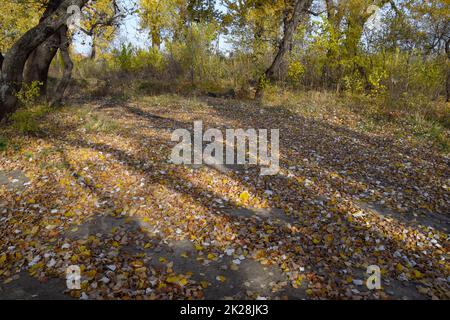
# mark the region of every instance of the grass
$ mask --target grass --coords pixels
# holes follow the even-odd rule
[[[450,153],[450,141],[449,130],[443,126],[440,122],[432,120],[428,120],[419,114],[416,114],[408,119],[414,134],[417,138],[428,142],[432,142],[439,149],[445,153]]]
[[[431,145],[441,152],[448,154],[450,150],[450,104],[440,101],[428,101],[412,97],[404,97],[395,103],[384,97],[372,97],[361,95],[337,94],[329,92],[312,91],[294,91],[274,86],[270,86],[266,91],[264,98],[261,103],[265,107],[273,108],[273,110],[297,114],[305,117],[328,121],[335,121],[342,125],[363,132],[373,134],[391,134],[398,137],[413,139],[420,143]],[[154,86],[152,81],[142,81],[136,83],[138,90],[129,88],[134,100],[144,104],[157,105],[168,111],[187,108],[193,111],[197,109],[203,109],[204,102],[195,96],[185,97],[171,93],[153,95],[149,87]],[[10,117],[12,130],[25,134],[34,134],[40,131],[43,117],[52,110],[43,104],[20,109]],[[105,115],[93,112],[77,114],[82,119],[84,128],[89,132],[95,132],[112,133],[119,128],[117,121]],[[0,137],[0,151],[6,150],[9,141],[4,137]],[[100,95],[109,95],[109,90]],[[255,103],[246,99],[245,102]]]
[[[113,132],[119,128],[119,126],[117,122],[113,119],[107,116],[99,114],[92,113],[88,113],[85,117],[84,122],[85,120],[84,128],[89,132],[98,132],[109,133]]]
[[[6,150],[8,146],[8,141],[5,137],[1,136],[0,137],[0,151],[6,151]]]
[[[450,104],[442,101],[428,101],[414,97],[406,97],[399,101],[394,102],[384,97],[375,97],[345,94],[339,95],[333,93],[316,91],[298,92],[272,87],[265,94],[263,101],[264,105],[285,110],[308,117],[331,121],[335,120],[349,127],[366,133],[377,134],[391,134],[401,137],[408,137],[414,139],[418,142],[431,145],[444,154],[450,153]]]
[[[36,105],[36,106],[20,109],[13,114],[9,118],[12,122],[12,127],[16,130],[22,133],[27,134],[33,134],[37,133],[40,129],[40,120],[47,114],[51,111],[51,108],[45,105]]]

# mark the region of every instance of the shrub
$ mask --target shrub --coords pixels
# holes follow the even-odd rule
[[[39,119],[41,118],[51,110],[48,106],[38,106],[31,108],[32,107],[17,110],[17,111],[9,117],[12,122],[12,126],[17,130],[23,133],[30,134],[35,133],[39,131]]]
[[[113,119],[106,116],[94,114],[92,113],[88,113],[86,117],[84,126],[87,131],[92,132],[111,132],[115,130],[119,127],[117,122],[113,120]]]
[[[6,150],[8,145],[8,141],[5,137],[1,136],[0,137],[0,151],[4,151]]]
[[[24,106],[29,106],[33,104],[37,99],[40,95],[40,88],[42,87],[43,83],[38,81],[34,81],[30,84],[23,83],[21,90],[16,94],[17,99],[18,99],[20,104]]]

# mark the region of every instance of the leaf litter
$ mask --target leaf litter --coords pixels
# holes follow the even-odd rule
[[[203,299],[211,286],[226,286],[232,279],[224,275],[233,272],[245,278],[240,267],[247,261],[256,261],[265,268],[272,267],[280,271],[285,279],[265,283],[266,288],[247,290],[234,294],[226,288],[222,290],[223,298],[258,298],[288,299],[292,290],[300,290],[308,299],[372,299],[411,298],[448,299],[450,275],[449,255],[450,243],[446,224],[450,199],[449,159],[423,146],[389,136],[362,134],[351,120],[345,119],[337,123],[333,117],[317,119],[274,108],[262,113],[253,113],[260,106],[178,98],[165,110],[148,101],[126,102],[141,112],[128,112],[125,106],[108,104],[106,108],[89,104],[77,106],[78,112],[66,109],[50,115],[45,124],[45,135],[40,137],[22,136],[9,131],[3,134],[20,147],[5,152],[0,159],[1,172],[21,171],[29,180],[20,188],[0,187],[0,279],[3,284],[13,283],[24,270],[44,283],[54,277],[65,280],[68,265],[81,266],[81,290],[67,290],[66,294],[82,299]],[[180,127],[190,128],[193,121],[201,119],[209,127],[254,128],[281,128],[281,170],[276,176],[260,177],[258,168],[249,166],[222,172],[209,167],[175,166],[167,161],[173,144],[170,140],[170,131]],[[119,123],[114,132],[85,132],[82,115],[87,111],[100,113]],[[366,290],[366,269],[370,264],[381,268],[383,286],[381,290]],[[178,253],[177,259],[161,256],[162,249],[180,241],[189,241],[193,250]],[[385,216],[363,204],[374,204],[395,214]],[[199,277],[199,265],[215,273],[209,279]],[[185,259],[192,270],[177,272],[179,259]],[[431,216],[439,223],[434,227],[421,223]],[[229,214],[242,209],[250,210],[254,215]],[[280,210],[284,216],[270,214],[272,209]],[[209,269],[214,263],[222,266]]]

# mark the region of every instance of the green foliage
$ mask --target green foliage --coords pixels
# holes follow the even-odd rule
[[[91,113],[88,113],[87,115],[83,117],[83,121],[85,121],[84,128],[89,132],[99,132],[108,133],[113,132],[119,128],[118,123],[111,118],[103,115]]]
[[[419,113],[415,113],[412,117],[409,118],[414,134],[418,137],[425,140],[430,141],[436,145],[440,149],[444,152],[450,152],[450,138],[449,131],[438,122],[433,120],[427,120],[423,115]]]
[[[300,61],[293,61],[289,64],[288,71],[288,77],[291,82],[292,80],[292,83],[296,84],[300,83],[302,77],[305,71],[305,69],[303,65]]]
[[[30,84],[23,84],[21,89],[16,95],[21,105],[25,106],[26,107],[31,106],[37,99],[40,95],[40,89],[43,84],[43,83],[38,81],[34,81]]]
[[[116,61],[120,70],[127,71],[131,71],[132,67],[132,59],[134,52],[134,50],[131,44],[122,44],[120,50],[115,50],[113,54],[114,54],[115,61]]]
[[[173,42],[168,45],[168,50],[173,59],[178,62],[182,69],[183,74],[187,76],[190,81],[194,84],[210,81],[217,81],[224,76],[220,63],[221,58],[213,53],[212,41],[217,37],[218,26],[212,23],[206,24],[201,24],[193,23],[186,37],[187,37],[185,41]]]
[[[137,49],[130,44],[123,44],[120,50],[115,50],[113,53],[113,67],[116,66],[119,70],[128,72],[135,71],[150,70],[156,73],[160,73],[163,72],[167,62],[165,57],[158,49],[154,48],[149,49],[148,51],[140,49]]]
[[[19,38],[19,37],[31,28],[38,22],[43,6],[37,1],[1,1],[0,20],[0,52],[5,53]]]
[[[155,48],[151,48],[151,49],[147,51],[143,50],[138,50],[131,60],[131,69],[136,70],[149,69],[155,72],[160,73],[163,71],[166,66],[166,61],[164,56],[159,50]]]
[[[0,151],[6,151],[8,145],[8,141],[5,137],[1,136],[0,137]]]
[[[33,134],[39,132],[39,120],[46,114],[52,110],[47,106],[34,106],[36,107],[31,107],[17,110],[17,111],[9,117],[12,122],[12,127],[18,131],[27,134]]]

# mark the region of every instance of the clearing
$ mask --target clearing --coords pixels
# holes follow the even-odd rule
[[[326,110],[298,110],[226,99],[161,95],[129,99],[73,100],[70,106],[47,114],[41,121],[39,131],[33,135],[24,135],[4,126],[0,133],[8,140],[8,147],[0,155],[0,298],[26,299],[43,298],[201,299],[205,298],[228,299],[341,299],[450,298],[449,232],[450,182],[449,158],[414,140],[390,132],[364,132],[357,126],[360,120],[356,114]],[[280,171],[277,175],[261,177],[257,166],[220,167],[173,165],[168,160],[174,142],[169,141],[172,131],[179,128],[192,129],[194,120],[202,120],[205,128],[280,128]],[[68,290],[65,285],[66,267],[79,264],[81,271],[81,290]],[[381,290],[368,290],[366,284],[368,265],[380,266],[382,286]]]

